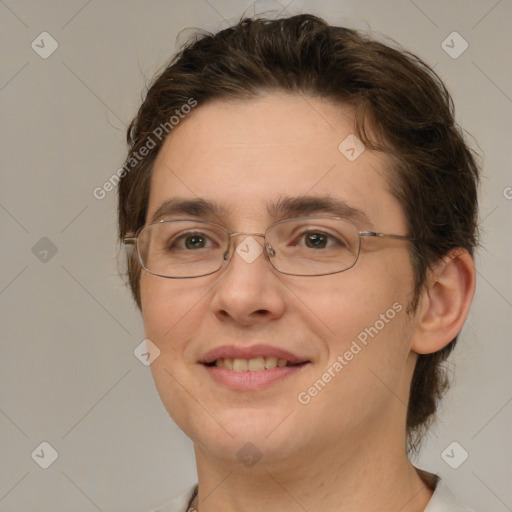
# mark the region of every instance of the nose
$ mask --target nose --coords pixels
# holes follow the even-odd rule
[[[263,246],[263,235],[259,233],[232,233],[230,247],[226,257],[228,265],[214,290],[211,305],[216,316],[221,320],[247,326],[252,324],[269,322],[282,316],[286,308],[285,289],[280,277],[266,258]]]

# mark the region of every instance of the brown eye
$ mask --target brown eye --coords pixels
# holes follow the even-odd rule
[[[310,233],[305,236],[305,245],[310,248],[317,249],[325,248],[328,242],[328,238],[326,235],[319,233]]]
[[[206,240],[204,236],[200,235],[192,235],[185,238],[184,242],[187,249],[200,249],[205,247],[206,245]]]

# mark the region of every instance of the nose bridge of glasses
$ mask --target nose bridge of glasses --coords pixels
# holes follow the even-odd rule
[[[228,234],[230,239],[232,238],[232,237],[244,235],[249,236],[254,236],[265,237],[265,235],[264,233],[260,233],[254,232],[256,233],[248,232],[236,232]]]
[[[230,260],[232,256],[237,245],[241,243],[248,237],[263,237],[265,240],[265,233],[251,232],[236,232],[228,234],[229,244],[228,248],[224,254],[224,260]],[[244,235],[246,236],[236,244],[232,243],[231,241],[234,237],[238,237]]]

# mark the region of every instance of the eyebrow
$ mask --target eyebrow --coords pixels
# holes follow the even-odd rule
[[[326,213],[349,220],[366,229],[373,229],[373,225],[366,214],[361,210],[351,205],[344,200],[327,196],[302,196],[298,197],[283,197],[276,201],[267,204],[267,211],[271,217],[281,220],[288,218],[304,216],[321,213]],[[214,202],[200,198],[193,199],[173,198],[166,201],[159,206],[150,219],[149,224],[171,216],[182,215],[194,217],[214,217],[218,218],[228,215],[228,210]]]
[[[166,201],[159,206],[152,216],[149,222],[151,223],[156,222],[168,216],[181,215],[186,215],[196,217],[209,217],[213,216],[217,217],[225,215],[227,213],[226,209],[221,207],[214,202],[199,198],[193,199],[172,198]]]
[[[327,196],[302,196],[300,197],[285,197],[268,205],[268,213],[274,217],[283,216],[286,218],[321,213],[326,213],[352,221],[361,227],[373,229],[373,225],[364,211],[351,205],[344,200]]]

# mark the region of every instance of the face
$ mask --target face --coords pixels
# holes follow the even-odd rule
[[[312,277],[286,275],[276,272],[263,252],[253,260],[236,251],[217,273],[192,279],[165,279],[143,271],[140,282],[143,318],[146,336],[162,351],[151,367],[158,392],[169,414],[195,444],[197,448],[226,461],[236,461],[240,449],[250,441],[267,461],[293,460],[294,456],[331,451],[336,443],[346,447],[378,432],[401,430],[412,369],[410,348],[414,325],[405,310],[411,299],[413,276],[406,242],[390,239],[363,238],[357,265],[342,273]],[[366,149],[352,162],[339,149],[341,141],[354,132],[353,115],[348,106],[283,93],[236,101],[215,101],[198,107],[169,136],[158,155],[152,175],[147,220],[149,224],[159,209],[163,219],[199,219],[221,224],[231,232],[263,233],[274,222],[290,217],[337,215],[341,204],[360,231],[368,230],[406,235],[406,222],[400,205],[387,188],[391,164],[386,156]],[[161,206],[170,200],[206,201],[216,209],[192,208],[161,211]],[[253,251],[243,234],[231,238],[233,247]],[[286,366],[260,370],[261,358],[266,365],[274,367],[276,359],[287,359]],[[286,203],[295,205],[293,212],[271,207]],[[252,358],[255,371],[238,371]],[[214,360],[243,359],[234,366]],[[254,235],[252,240],[263,246],[263,238]],[[326,198],[339,209],[328,209]]]

